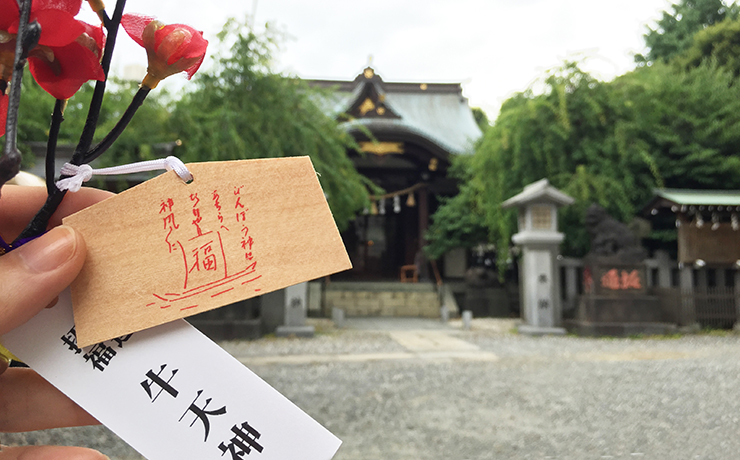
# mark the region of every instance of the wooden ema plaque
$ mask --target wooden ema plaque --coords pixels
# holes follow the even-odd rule
[[[309,157],[285,158],[187,164],[195,180],[187,185],[172,171],[166,173],[66,218],[63,222],[81,232],[87,245],[87,258],[81,273],[72,285],[72,297],[78,345],[84,347],[306,281],[351,268],[351,264]]]

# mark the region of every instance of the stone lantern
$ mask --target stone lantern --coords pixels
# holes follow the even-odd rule
[[[572,204],[574,199],[551,186],[546,178],[525,187],[521,193],[507,200],[502,205],[503,209],[518,207],[518,233],[512,236],[512,241],[521,248],[522,254],[520,266],[520,300],[523,324],[519,327],[519,332],[527,334],[565,334],[565,330],[562,326],[562,305],[560,293],[560,279],[557,261],[559,246],[565,235],[557,231],[557,209],[562,206]]]

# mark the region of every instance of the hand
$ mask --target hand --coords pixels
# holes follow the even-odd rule
[[[63,217],[111,196],[109,192],[87,188],[75,193],[68,193],[51,221],[52,229],[44,235],[0,257],[0,335],[22,325],[42,309],[55,305],[58,294],[72,282],[82,267],[85,256],[85,244],[81,235],[71,228],[60,224]],[[54,428],[99,424],[95,419],[32,370],[19,368],[8,368],[8,363],[0,357],[0,432],[20,432]],[[0,196],[0,234],[8,243],[18,235],[46,200],[45,187],[24,187],[5,185]],[[94,450],[76,447],[38,446],[1,447],[0,460],[102,460],[108,458]]]

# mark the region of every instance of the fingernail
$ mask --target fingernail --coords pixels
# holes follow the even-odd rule
[[[62,225],[51,230],[45,235],[21,247],[16,250],[30,271],[38,273],[44,273],[55,269],[69,260],[75,252],[76,246],[76,238],[73,230],[69,227]]]

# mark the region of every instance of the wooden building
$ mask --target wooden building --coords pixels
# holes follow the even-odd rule
[[[354,267],[351,271],[335,276],[339,280],[399,280],[402,267],[416,266],[422,279],[430,277],[421,249],[425,245],[424,235],[429,226],[430,216],[439,206],[439,197],[456,194],[456,184],[447,175],[452,155],[472,154],[474,142],[482,135],[459,83],[408,83],[386,82],[369,66],[352,81],[308,80],[309,85],[327,89],[330,95],[325,102],[326,111],[342,122],[341,126],[354,136],[362,152],[348,151],[358,171],[383,189],[385,194],[373,197],[373,205],[355,219],[343,237]]]
[[[677,259],[680,264],[695,265],[700,268],[707,265],[718,268],[740,268],[740,191],[731,190],[656,189],[654,199],[643,209],[643,214],[654,218],[663,214],[668,214],[674,219],[677,230]]]

